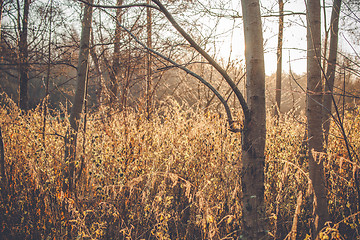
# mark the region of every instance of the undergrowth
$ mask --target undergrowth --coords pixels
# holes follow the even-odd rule
[[[9,100],[5,100],[0,108],[0,122],[5,152],[5,177],[1,178],[0,239],[237,239],[241,234],[241,133],[230,133],[226,127],[226,121],[217,114],[210,111],[206,113],[181,107],[174,103],[161,104],[149,122],[144,113],[131,110],[120,112],[110,112],[106,109],[101,109],[89,114],[78,135],[76,186],[74,194],[64,193],[61,188],[63,179],[61,174],[64,160],[64,137],[69,124],[66,110],[54,111],[46,117],[45,135],[43,135],[43,115],[40,107],[24,114]],[[312,190],[308,177],[306,149],[304,143],[305,119],[288,114],[278,123],[269,116],[267,126],[266,171],[266,202],[270,236],[275,239],[291,238],[302,239],[309,238],[312,219]],[[358,198],[354,175],[359,163],[349,161],[343,140],[337,128],[333,125],[324,164],[326,171],[329,206],[332,221],[321,233],[321,239],[359,239]],[[355,152],[360,150],[360,116],[356,111],[345,115],[345,126]]]

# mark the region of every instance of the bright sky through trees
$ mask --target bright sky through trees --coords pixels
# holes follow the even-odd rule
[[[217,58],[221,58],[225,61],[237,59],[244,60],[244,47],[243,26],[241,7],[239,0],[199,0],[193,2],[191,8],[175,13],[176,9],[172,9],[172,4],[168,4],[169,9],[179,23],[182,23],[184,28],[191,33],[199,43],[207,42],[205,49],[213,54],[215,53]],[[285,15],[284,22],[283,57],[283,71],[288,73],[290,64],[293,72],[299,74],[306,73],[306,19],[305,15],[306,9],[306,0],[286,0],[284,7]],[[270,75],[276,72],[276,54],[278,27],[278,19],[277,15],[278,7],[278,1],[270,0],[260,0],[261,6],[264,36],[265,64],[266,75]],[[339,51],[354,55],[353,46],[358,54],[360,53],[359,47],[349,32],[343,30],[348,26],[349,16],[345,20],[340,20],[339,47]],[[65,1],[62,3],[63,13],[70,15],[62,17],[68,19],[73,18],[71,22],[79,34],[80,26],[79,9],[76,4],[70,5],[71,2]],[[332,0],[326,0],[326,22],[328,27],[330,22],[331,12]],[[324,40],[324,17],[322,12],[322,29],[323,35],[322,39]],[[105,5],[113,5],[116,1],[104,1]],[[9,20],[5,15],[3,21],[5,26]],[[129,0],[124,3],[138,2]],[[346,9],[346,3],[350,0],[344,2],[344,9]],[[168,32],[161,35],[162,36],[173,33]],[[46,0],[38,0],[40,1],[47,2]],[[103,14],[103,18],[108,17]],[[108,24],[113,24],[111,20]],[[55,31],[61,31],[59,28]],[[341,16],[345,15],[343,12]]]
[[[289,65],[294,73],[301,74],[306,72],[306,18],[304,14],[306,11],[306,0],[291,0],[285,1],[284,10],[286,15],[284,19],[283,59],[283,72],[289,72]],[[270,75],[276,71],[276,54],[278,27],[278,19],[277,14],[278,8],[277,1],[269,0],[261,0],[263,20],[265,63],[266,74]],[[216,45],[216,51],[219,57],[224,59],[228,59],[231,51],[231,59],[244,59],[244,50],[242,24],[241,18],[222,18],[217,31],[224,33],[222,38],[215,39],[221,43]],[[359,46],[355,44],[350,33],[345,31],[346,25],[344,21],[340,21],[339,51],[343,51],[352,55],[355,54],[354,50],[359,53]],[[217,13],[228,13],[240,16],[242,15],[238,1],[233,0],[227,6],[229,10],[218,10]],[[326,0],[326,21],[328,27],[331,15],[332,0]],[[324,15],[322,9],[322,41],[324,41]],[[350,39],[351,45],[348,42]],[[233,31],[230,30],[234,27]],[[293,15],[289,14],[296,13]]]
[[[292,71],[299,74],[306,72],[306,20],[305,15],[294,14],[292,15],[285,16],[283,53],[283,71],[288,72],[289,70],[289,55],[290,57]],[[242,19],[238,18],[222,18],[217,31],[224,33],[222,38],[215,39],[220,43],[215,45],[218,56],[226,60],[230,57],[232,59],[244,59],[244,45],[242,23]],[[277,12],[278,10],[277,1],[263,0],[265,1],[261,1],[262,7],[263,23],[264,38],[265,64],[266,74],[270,75],[276,71],[276,54],[278,27],[278,21]],[[305,3],[301,1],[292,2],[286,2],[284,9],[286,14],[291,13],[305,13]],[[232,6],[228,5],[230,9],[239,10],[237,11],[229,11],[233,15],[242,15],[241,10],[236,1],[232,1]]]

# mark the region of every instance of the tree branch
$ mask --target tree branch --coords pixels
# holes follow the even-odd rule
[[[250,121],[250,112],[247,104],[242,94],[239,90],[234,82],[224,69],[205,51],[194,41],[190,35],[185,32],[183,28],[180,27],[176,21],[159,0],[152,0],[160,9],[176,30],[188,41],[190,45],[204,57],[218,72],[222,75],[234,92],[238,99],[242,108],[244,115],[245,123],[244,121],[244,126],[248,126],[247,125]]]
[[[234,122],[232,118],[231,111],[226,101],[222,96],[210,83],[205,80],[200,76],[182,65],[181,65],[177,63],[173,60],[154,50],[148,47],[143,43],[133,34],[119,22],[109,13],[107,11],[103,10],[106,13],[115,20],[118,25],[124,30],[139,44],[148,51],[162,58],[172,64],[173,66],[178,68],[184,71],[192,76],[196,78],[207,87],[216,95],[223,105],[225,109],[228,118],[227,120],[229,124],[230,131],[235,132],[240,132],[241,130],[234,127]]]
[[[177,31],[189,42],[191,46],[205,58],[223,77],[227,82],[231,88],[234,92],[238,99],[242,108],[244,116],[244,127],[250,122],[250,112],[247,104],[242,94],[234,82],[224,69],[205,51],[194,41],[190,35],[186,33],[184,29],[180,26],[160,1],[156,0],[152,0],[158,7],[152,5],[146,4],[137,4],[117,6],[102,5],[92,4],[87,2],[83,0],[76,0],[93,7],[102,8],[117,8],[140,7],[150,7],[155,9],[161,11],[170,22]],[[194,73],[192,75],[190,72],[192,71],[183,69],[184,68],[174,62],[173,65],[174,65],[185,71],[189,71],[189,74],[197,78],[201,81],[200,78],[202,79],[200,76]],[[159,56],[158,53],[151,49],[149,49],[139,41],[136,41],[141,45],[148,50]],[[129,31],[125,28],[119,23],[117,22],[121,27],[131,35],[136,40],[135,36]],[[168,61],[166,57],[161,55],[161,57]],[[113,18],[113,16],[105,11],[110,16]]]
[[[161,10],[159,8],[153,5],[144,3],[135,4],[123,5],[118,6],[114,5],[105,5],[93,4],[86,2],[88,1],[82,0],[76,0],[82,3],[86,4],[92,7],[108,9],[120,9],[134,7],[147,7],[152,8],[157,10]]]

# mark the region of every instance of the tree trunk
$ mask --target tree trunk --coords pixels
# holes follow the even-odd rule
[[[44,147],[46,150],[46,121],[47,109],[49,90],[49,86],[51,70],[51,51],[52,31],[52,19],[53,11],[52,13],[53,5],[53,0],[50,1],[49,26],[49,30],[48,49],[48,55],[46,83],[45,86],[45,95],[43,103],[43,141]]]
[[[121,31],[121,27],[116,23],[115,22],[116,27],[115,28],[114,51],[113,56],[113,61],[112,68],[113,74],[110,74],[110,78],[111,82],[110,87],[110,103],[112,106],[116,106],[117,99],[118,95],[119,83],[118,83],[120,68],[120,49]],[[122,19],[122,11],[119,7],[116,11],[116,18],[119,23],[121,23]],[[123,4],[123,0],[117,0],[117,6],[121,6]]]
[[[146,64],[146,106],[147,118],[149,119],[151,114],[152,102],[152,69],[151,71],[152,63],[151,65],[152,61],[151,53],[149,52],[147,53]],[[151,49],[152,47],[152,13],[150,8],[147,8],[147,47]],[[149,0],[147,0],[147,4],[149,4],[152,2]]]
[[[26,111],[28,108],[28,89],[29,73],[28,50],[28,44],[27,40],[28,36],[28,22],[29,10],[30,0],[24,0],[22,26],[18,28],[21,29],[19,33],[20,37],[18,45],[19,49],[19,68],[20,86],[19,101],[19,105],[21,109]],[[20,19],[18,21],[20,24]],[[18,17],[20,18],[20,14]]]
[[[323,49],[323,53],[322,64],[323,72],[325,72],[327,66],[326,66],[328,42],[329,29],[327,26],[327,14],[326,16],[327,11],[325,5],[326,7],[326,0],[322,0],[322,3],[324,7],[322,8],[323,12],[323,23],[325,32],[324,37],[323,44],[324,42]],[[323,73],[322,78],[322,82],[324,82],[325,75]]]
[[[266,134],[265,90],[265,74],[263,44],[262,27],[259,0],[241,0],[242,6],[246,50],[245,51],[247,79],[246,78],[247,88],[247,101],[250,112],[250,121],[244,126],[242,166],[242,179],[243,205],[243,217],[244,233],[245,239],[259,239],[266,238],[266,231],[267,229],[265,216],[264,195],[264,169],[265,159],[264,154]]]
[[[334,0],[332,11],[330,26],[330,48],[329,53],[328,64],[325,81],[324,87],[325,93],[323,97],[323,106],[324,104],[323,113],[323,120],[322,118],[324,131],[325,146],[327,146],[331,119],[332,100],[333,96],[332,96],[335,78],[335,72],[337,60],[338,37],[340,8],[341,8],[341,0]]]
[[[89,44],[90,39],[90,35],[92,16],[92,7],[86,4],[85,3],[84,10],[84,15],[82,23],[82,31],[81,35],[79,57],[77,71],[77,85],[74,102],[71,111],[70,120],[71,130],[70,128],[66,137],[65,162],[66,160],[65,179],[64,190],[72,191],[74,187],[73,179],[75,170],[75,162],[77,133],[79,126],[80,115],[82,111],[84,103],[85,98],[88,68]],[[92,4],[94,0],[88,0],[88,2]]]
[[[6,182],[5,165],[5,152],[3,140],[1,128],[1,125],[0,127],[0,168],[1,184],[1,188],[2,190],[6,188]]]
[[[0,125],[0,169],[1,167],[0,173],[1,179],[2,189],[5,189],[6,185],[5,165],[5,152],[2,134],[1,127]],[[3,4],[3,0],[0,0],[0,52],[2,52],[2,37],[1,39],[2,34],[2,30],[1,26],[2,20]],[[2,56],[0,59],[0,64],[2,61]]]
[[[283,38],[283,34],[284,18],[283,13],[284,5],[283,0],[279,0],[279,31],[278,36],[277,57],[277,62],[276,83],[276,98],[275,96],[276,101],[276,105],[274,111],[274,115],[278,117],[280,114],[281,101],[282,75],[282,52]]]
[[[82,111],[84,103],[86,87],[86,83],[88,68],[89,45],[90,39],[90,35],[92,16],[92,7],[88,5],[85,5],[83,21],[82,22],[82,30],[80,42],[80,47],[78,64],[77,71],[77,86],[75,94],[75,98],[71,112],[70,121],[71,126],[76,132],[78,129],[80,115]],[[94,0],[88,0],[88,2],[92,4]]]
[[[1,26],[2,20],[3,7],[4,3],[3,5],[3,0],[0,0],[0,44],[1,42],[2,30]],[[1,48],[1,43],[0,45],[0,50]]]
[[[102,106],[103,103],[109,101],[105,101],[104,92],[105,87],[104,86],[104,81],[98,57],[95,51],[95,50],[93,42],[93,38],[92,38],[91,42],[92,47],[90,47],[90,55],[93,61],[95,69],[97,73],[98,79],[98,88],[99,88],[97,92],[97,99],[99,106]]]
[[[243,205],[243,233],[244,239],[262,239],[267,238],[267,226],[265,217],[264,194],[264,169],[265,159],[264,154],[266,135],[265,88],[265,74],[262,30],[259,0],[242,0],[242,4],[244,24],[244,30],[246,49],[247,95],[247,101],[246,101],[234,82],[224,69],[185,32],[161,3],[159,0],[152,0],[160,9],[179,33],[222,75],[234,92],[240,103],[244,114],[244,121],[242,149],[243,150],[242,157],[243,165],[241,182],[242,184],[243,197],[242,201]]]
[[[315,154],[323,151],[322,116],[322,95],[321,72],[321,25],[320,4],[320,0],[308,0],[307,3],[307,112],[308,149],[309,157],[309,167],[310,177],[314,192],[314,197],[313,202],[314,206],[314,235],[318,233],[329,218],[325,184],[325,180],[322,154]]]
[[[0,0],[0,53],[2,53],[2,27],[1,23],[2,25],[3,8],[4,4],[3,0]],[[0,64],[2,64],[3,60],[3,56],[0,56]]]

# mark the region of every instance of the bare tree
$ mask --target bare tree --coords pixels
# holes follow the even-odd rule
[[[283,39],[284,19],[284,14],[283,16],[284,10],[284,4],[283,0],[279,0],[278,2],[279,8],[279,29],[278,36],[277,57],[277,61],[276,82],[276,95],[275,99],[276,101],[276,105],[274,110],[274,114],[275,116],[279,116],[280,112],[281,102],[281,97],[282,77],[282,51]]]
[[[28,92],[29,70],[28,47],[28,27],[29,9],[31,1],[29,0],[24,0],[23,5],[23,14],[21,18],[21,10],[19,0],[17,0],[18,10],[18,22],[19,40],[18,44],[19,50],[19,70],[20,86],[19,105],[21,109],[26,111],[28,108]]]
[[[117,23],[115,29],[114,49],[113,58],[112,69],[112,73],[110,73],[110,104],[114,106],[118,106],[115,104],[117,101],[119,85],[119,81],[120,63],[120,47],[121,33],[121,29]],[[119,8],[116,11],[116,17],[117,21],[121,22],[122,14],[122,10],[123,9]],[[123,4],[123,0],[117,0],[117,6],[121,6]]]
[[[314,234],[318,233],[329,218],[327,198],[326,195],[325,180],[322,154],[323,150],[322,117],[322,103],[321,64],[321,25],[320,0],[308,0],[307,3],[307,107],[306,111],[307,115],[307,121],[309,165],[309,172],[314,192],[313,196],[314,212]]]
[[[5,153],[3,140],[1,128],[0,126],[0,169],[0,174],[2,187],[0,188],[4,189],[6,185],[5,165]],[[2,30],[1,26],[2,20],[3,4],[3,0],[0,0],[0,50],[1,52],[2,45],[1,36]],[[0,60],[1,62],[1,58]]]
[[[265,209],[264,202],[264,171],[265,159],[264,154],[266,134],[265,88],[265,79],[264,56],[263,46],[262,25],[259,0],[241,0],[242,6],[246,50],[245,51],[247,79],[247,101],[251,115],[250,122],[244,132],[243,141],[243,154],[242,180],[243,202],[243,213],[244,233],[247,239],[262,239],[266,233]]]
[[[1,33],[2,29],[1,26],[2,20],[3,8],[4,4],[3,0],[0,0],[0,43],[1,41]]]
[[[338,39],[339,23],[339,19],[341,4],[341,0],[334,0],[332,11],[330,26],[330,46],[329,53],[327,70],[325,78],[325,82],[324,87],[325,93],[323,97],[323,105],[324,105],[322,118],[323,118],[324,137],[325,141],[325,146],[327,146],[331,118],[332,100],[333,96],[332,96],[335,78],[335,74],[337,59]]]
[[[49,91],[49,86],[51,70],[51,51],[52,31],[52,19],[53,11],[52,13],[53,5],[53,0],[50,1],[49,20],[49,30],[48,49],[48,58],[46,74],[45,94],[45,98],[43,102],[43,143],[45,147],[46,145],[46,123],[47,107]]]
[[[5,168],[5,153],[3,140],[1,128],[0,126],[0,169],[0,174],[2,186],[1,189],[5,188],[6,183]],[[3,4],[3,0],[0,0],[0,53],[1,51],[2,44],[1,37],[2,30],[1,25],[2,20]]]
[[[73,105],[71,110],[70,121],[71,128],[68,133],[66,137],[65,162],[66,161],[64,185],[65,190],[73,191],[75,186],[73,180],[75,169],[76,141],[77,143],[77,133],[79,126],[80,115],[83,109],[85,98],[87,83],[88,64],[89,48],[90,37],[92,17],[92,9],[91,5],[86,4],[84,8],[84,14],[82,22],[82,29],[80,43],[79,55],[77,71],[77,85]],[[88,0],[89,3],[92,4],[94,0]]]
[[[90,51],[90,55],[93,61],[95,70],[98,78],[97,84],[98,82],[97,99],[97,100],[99,104],[100,105],[104,103],[104,80],[102,71],[99,58],[96,52],[94,44],[93,38],[92,36],[91,39],[91,44]],[[92,35],[93,36],[93,32]]]
[[[150,53],[147,54],[146,63],[146,106],[147,118],[150,118],[152,105],[152,69],[151,71],[152,65],[152,58]],[[152,13],[150,8],[147,8],[147,22],[146,26],[147,30],[147,46],[148,48],[152,48]],[[150,0],[147,0],[147,4],[150,4]]]

